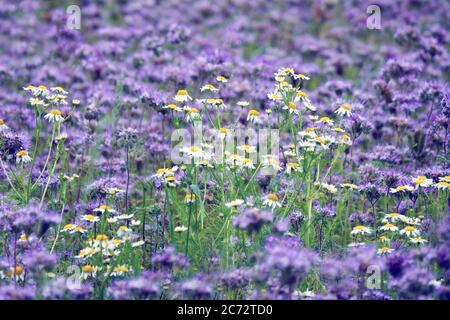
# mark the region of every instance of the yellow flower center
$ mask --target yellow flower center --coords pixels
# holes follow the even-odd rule
[[[28,156],[28,152],[26,150],[22,150],[16,153],[18,154],[15,154],[19,157]]]
[[[340,108],[346,111],[351,111],[351,108],[349,104],[347,103],[345,103],[341,105]]]
[[[121,272],[127,272],[129,271],[128,267],[124,266],[118,266],[114,268],[114,271]]]
[[[184,96],[188,95],[188,91],[184,89],[182,90],[178,90],[176,94],[178,96]]]
[[[275,194],[268,194],[267,197],[268,200],[273,201],[279,201],[279,199],[277,195]]]
[[[82,268],[81,268],[83,273],[91,273],[95,270],[94,269],[91,265],[84,265],[86,266],[82,266]]]
[[[407,226],[403,229],[408,232],[412,232],[416,230],[416,228],[412,226]]]
[[[393,217],[397,217],[401,215],[398,213],[389,213],[388,216]]]
[[[249,111],[249,116],[258,117],[260,113],[257,111],[252,109],[252,110]]]
[[[108,240],[108,236],[107,236],[103,234],[99,234],[98,236],[97,234],[96,240],[99,241],[106,241]]]

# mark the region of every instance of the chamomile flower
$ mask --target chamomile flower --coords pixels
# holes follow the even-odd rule
[[[343,188],[345,188],[355,190],[359,189],[358,188],[358,186],[354,184],[350,183],[343,183],[339,185]]]
[[[68,93],[64,88],[60,86],[58,86],[50,88],[50,90],[59,94],[65,95],[69,94]]]
[[[377,250],[377,254],[380,255],[385,255],[393,252],[395,250],[386,246],[383,247],[382,247]]]
[[[399,230],[399,228],[393,224],[391,223],[388,223],[384,224],[384,225],[380,227],[380,230],[386,231],[390,231],[394,232]]]
[[[226,157],[226,163],[232,167],[239,165],[240,165],[241,162],[242,164],[243,158],[241,155],[233,153],[234,154],[230,154],[227,150],[225,153]]]
[[[184,198],[184,203],[194,203],[195,201],[195,194],[193,194],[187,193]]]
[[[131,222],[131,226],[137,226],[141,225],[141,221],[139,220],[132,219]]]
[[[362,225],[356,225],[351,232],[352,235],[356,235],[361,234],[361,235],[370,234],[372,233],[371,229]]]
[[[205,102],[213,107],[217,107],[221,109],[226,109],[226,105],[224,103],[223,99],[217,98],[207,98]]]
[[[58,109],[53,109],[47,113],[44,117],[46,119],[50,122],[56,123],[60,123],[64,121],[64,119],[62,116],[62,112]]]
[[[30,98],[29,102],[31,106],[36,107],[40,106],[41,107],[47,107],[48,105],[44,100],[37,98]]]
[[[76,106],[80,105],[81,101],[78,99],[73,99],[72,101],[72,105]]]
[[[29,155],[29,154],[26,150],[22,150],[16,153],[16,162],[19,163],[28,163],[32,161],[32,159]]]
[[[343,103],[335,112],[337,114],[341,116],[351,116],[352,114],[352,110],[351,106],[347,103]]]
[[[420,232],[419,231],[416,227],[412,226],[407,226],[400,230],[400,234],[404,234],[408,236],[419,236]]]
[[[181,112],[184,110],[175,104],[169,104],[167,105],[166,105],[161,108],[166,109],[167,109],[171,110],[175,112]]]
[[[178,226],[174,228],[174,231],[177,233],[182,233],[187,231],[188,229],[187,227],[182,225],[183,226]]]
[[[417,237],[413,237],[409,239],[411,243],[418,244],[424,244],[428,241],[427,240],[422,238],[423,237],[418,236]]]
[[[107,218],[107,222],[111,224],[117,223],[118,219],[117,217],[109,217],[111,218]]]
[[[192,101],[193,100],[189,93],[186,89],[181,89],[183,90],[178,90],[174,98],[176,102],[187,102],[188,100]]]
[[[450,183],[445,181],[441,181],[439,182],[434,185],[437,189],[442,190],[446,190],[450,188]]]
[[[156,173],[152,175],[152,178],[162,178],[168,176],[173,176],[178,169],[178,166],[175,166],[171,168],[162,168],[158,169]]]
[[[35,91],[36,87],[30,84],[31,85],[29,85],[25,87],[23,87],[24,92],[25,91],[28,91],[33,92],[34,89]]]
[[[81,219],[82,220],[94,223],[100,221],[100,218],[97,216],[95,216],[90,214],[86,214],[88,215],[83,215]]]
[[[298,115],[299,113],[299,111],[296,104],[293,102],[288,102],[288,104],[284,106],[283,107],[284,110],[288,110],[289,114],[294,114]]]
[[[242,160],[238,165],[243,168],[248,169],[255,169],[255,167],[252,160],[249,158],[244,158],[246,157],[242,158]]]
[[[295,151],[296,151],[296,146],[291,144],[292,145],[287,146],[287,150],[284,151],[284,155],[287,157],[295,157],[297,155]]]
[[[241,199],[237,199],[230,202],[224,204],[227,208],[238,207],[242,205],[245,201]]]
[[[433,183],[433,180],[431,179],[429,179],[425,176],[417,176],[414,180],[413,178],[413,182],[416,186],[426,188],[426,187],[430,187]]]
[[[323,189],[324,189],[328,192],[332,194],[333,194],[337,193],[337,189],[334,185],[326,183],[315,183],[318,185]]]
[[[98,267],[88,264],[81,267],[81,273],[80,278],[84,280],[85,280],[91,277],[95,277],[98,270]]]
[[[71,233],[78,233],[83,234],[87,232],[87,230],[81,226],[77,226],[69,233],[73,234]]]
[[[94,248],[88,247],[80,250],[79,254],[76,256],[74,257],[77,258],[84,259],[92,257],[95,254],[101,251],[100,250],[99,248]]]
[[[379,238],[379,242],[380,241],[384,243],[386,243],[390,242],[390,240],[387,236],[382,235],[384,236],[380,236]]]
[[[223,83],[227,83],[228,81],[228,79],[221,75],[220,75],[216,77],[216,81]]]
[[[218,130],[219,132],[218,134],[221,139],[223,139],[227,136],[229,135],[230,131],[228,128],[225,128],[223,127]]]
[[[78,226],[75,224],[66,224],[66,226],[65,224],[61,230],[61,232],[70,232],[76,228]]]
[[[406,223],[410,225],[420,226],[422,222],[420,218],[410,217],[406,217],[404,221]]]
[[[247,117],[247,121],[254,122],[252,123],[258,122],[260,114],[257,110],[253,110],[253,109],[249,111]]]
[[[146,243],[142,240],[135,242],[132,243],[132,247],[134,248],[139,247],[145,244]]]
[[[28,240],[28,236],[24,233],[22,233],[19,238],[18,241],[21,242],[27,242]]]
[[[270,93],[267,95],[268,99],[272,100],[273,101],[278,101],[282,100],[282,96],[279,92],[275,91],[276,92]]]
[[[414,191],[414,188],[412,186],[408,185],[402,185],[394,188],[390,188],[390,193],[394,193],[392,194],[399,193],[403,193],[410,192]]]
[[[110,206],[108,205],[101,205],[92,211],[96,212],[100,212],[102,214],[106,212],[110,213],[114,213],[117,211],[115,210]]]
[[[132,268],[125,265],[120,265],[113,268],[111,273],[109,274],[112,276],[117,276],[115,277],[123,276],[129,273],[130,272],[132,272]]]
[[[182,148],[181,147],[180,151],[187,154],[190,157],[196,159],[200,158],[204,155],[203,150],[198,147],[194,145],[191,146]]]
[[[185,106],[183,110],[184,111],[186,115],[186,119],[190,122],[193,122],[201,119],[201,117],[198,109],[197,108]]]
[[[4,122],[4,120],[0,118],[0,130],[7,129],[8,129],[8,127]]]
[[[238,100],[237,105],[243,108],[243,107],[247,107],[251,104],[247,101],[239,101]]]
[[[289,174],[294,171],[299,172],[301,171],[300,165],[296,162],[287,162],[286,164],[286,168],[285,170],[287,174]]]
[[[304,105],[306,109],[313,112],[317,110],[318,109],[314,106],[312,104],[307,94],[303,91],[297,91],[294,100],[294,102],[299,102],[299,101]]]
[[[345,130],[341,129],[343,128],[336,127],[331,129],[333,130],[332,131],[340,133],[345,133]]]
[[[439,181],[441,181],[445,182],[450,183],[450,176],[445,176],[443,177],[439,177]]]
[[[216,92],[220,90],[213,85],[211,84],[207,84],[203,86],[200,89],[201,92],[207,91],[212,92]]]
[[[363,242],[353,242],[349,244],[348,247],[353,248],[358,247],[362,247],[367,245],[367,243]]]
[[[243,151],[247,153],[251,154],[256,152],[256,148],[254,146],[246,145],[247,144],[239,146],[236,148],[241,151]]]
[[[18,280],[23,281],[25,272],[24,271],[24,267],[20,265],[16,265],[15,267],[12,267],[8,270],[3,273],[3,277],[4,276],[8,278],[16,278],[16,280]],[[0,271],[0,278],[2,276]]]
[[[270,208],[275,209],[282,206],[278,197],[276,194],[271,193],[267,195],[263,201],[263,205],[269,206]]]
[[[293,78],[297,80],[297,79],[306,80],[310,80],[310,77],[307,76],[303,74],[299,73],[300,74],[292,74]]]
[[[280,165],[279,159],[277,156],[269,155],[265,155],[264,157],[263,155],[262,164],[261,162],[262,167],[267,168],[271,168],[276,171],[278,172],[279,171],[282,169]]]
[[[326,124],[330,126],[330,127],[334,125],[334,124],[333,120],[328,117],[322,117],[316,122]]]
[[[131,234],[129,233],[132,233],[132,229],[129,228],[125,225],[123,225],[119,227],[117,231],[117,235],[122,238],[127,236]]]
[[[48,96],[50,92],[49,91],[47,87],[43,85],[39,85],[38,87],[30,86],[26,87],[29,88],[31,88],[31,91],[33,95],[38,96],[44,96],[44,97]]]
[[[107,191],[108,194],[114,196],[118,194],[122,193],[125,191],[122,189],[117,188],[113,187],[110,187],[112,188],[108,188]]]
[[[116,216],[118,220],[128,220],[134,217],[134,214],[130,213],[131,214],[124,214],[118,215]]]
[[[164,182],[168,187],[175,188],[179,183],[174,176],[169,176],[164,178]]]
[[[386,214],[382,221],[384,223],[388,223],[388,221],[394,222],[399,221],[405,221],[407,217],[401,214],[395,212],[391,212],[393,213]]]

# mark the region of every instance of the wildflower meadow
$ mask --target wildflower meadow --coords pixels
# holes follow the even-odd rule
[[[248,1],[165,0],[69,1],[0,0],[0,299],[141,300],[335,300],[448,300],[450,296],[450,85],[450,4],[447,0],[363,1],[312,0]]]

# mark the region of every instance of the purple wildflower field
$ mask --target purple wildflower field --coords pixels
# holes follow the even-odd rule
[[[450,299],[450,192],[449,139],[450,129],[450,3],[445,0],[366,1],[362,0],[266,0],[188,1],[130,0],[64,1],[0,0],[0,300],[50,299],[103,300],[127,299],[302,300],[307,299],[446,300]]]

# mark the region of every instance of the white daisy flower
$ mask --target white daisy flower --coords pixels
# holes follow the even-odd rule
[[[263,201],[263,205],[265,205],[273,209],[275,209],[282,206],[278,197],[276,194],[271,193],[267,195]]]

